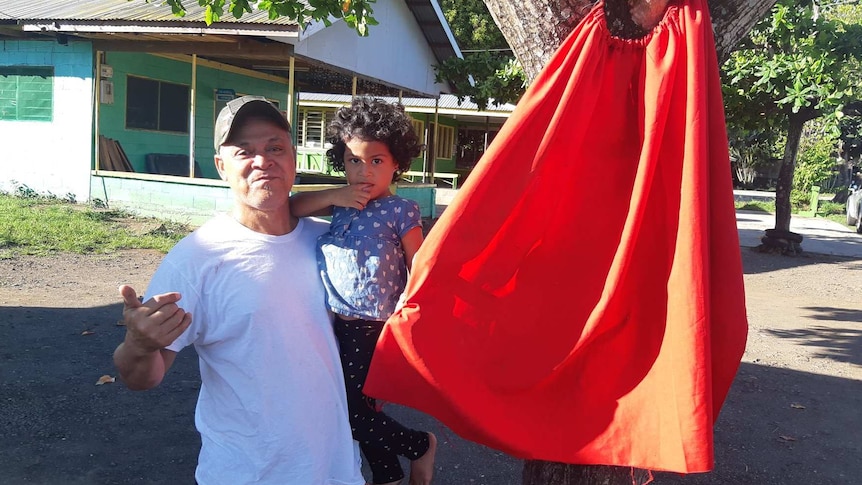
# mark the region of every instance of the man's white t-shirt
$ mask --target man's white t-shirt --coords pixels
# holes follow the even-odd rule
[[[325,221],[302,218],[293,232],[279,237],[256,233],[227,216],[218,216],[177,244],[154,274],[145,297],[178,290],[182,296],[179,305],[193,316],[192,325],[167,349],[176,351],[193,344],[199,356],[202,382],[194,420],[203,440],[195,478],[200,485],[223,484],[354,485],[365,484],[359,469],[360,455],[351,435],[340,361],[315,257],[316,240],[329,226]]]

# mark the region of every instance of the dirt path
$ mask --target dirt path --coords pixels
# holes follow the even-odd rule
[[[153,251],[126,251],[112,255],[63,255],[0,261],[0,437],[0,484],[39,484],[190,483],[199,442],[191,420],[198,386],[195,354],[182,352],[169,378],[159,389],[146,393],[131,393],[120,384],[94,385],[102,374],[112,374],[111,353],[124,334],[116,324],[120,310],[115,287],[129,282],[142,291],[162,256]],[[655,483],[727,484],[851,484],[862,474],[862,262],[810,255],[788,258],[743,250],[750,328],[749,342],[742,366],[716,428],[716,469],[713,473],[684,477],[658,473]],[[442,485],[515,485],[521,482],[519,461],[462,440],[427,417],[402,408],[393,413],[442,435],[436,484]]]

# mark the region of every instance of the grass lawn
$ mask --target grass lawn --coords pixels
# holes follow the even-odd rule
[[[59,251],[79,253],[107,253],[122,249],[154,249],[166,252],[180,239],[190,232],[190,228],[184,225],[155,219],[135,217],[123,211],[98,209],[85,205],[72,203],[55,198],[39,197],[18,197],[0,193],[0,259],[8,259],[18,255],[43,255]]]
[[[818,207],[817,217],[822,217],[838,223],[850,228],[854,227],[846,225],[845,205],[826,201],[821,201]],[[747,201],[745,202],[736,202],[735,206],[737,210],[754,211],[756,212],[775,213],[775,205],[774,201],[765,202],[763,201]],[[794,207],[792,215],[798,215],[798,211]]]

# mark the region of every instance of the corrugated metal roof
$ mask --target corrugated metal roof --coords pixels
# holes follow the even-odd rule
[[[31,21],[46,20],[144,22],[204,22],[205,10],[195,1],[185,1],[186,14],[183,18],[175,16],[168,5],[159,0],[146,1],[142,0],[0,0],[0,18]],[[255,23],[275,25],[297,25],[294,21],[283,18],[269,20],[267,13],[258,11],[244,15],[239,19],[235,19],[228,11],[221,18],[222,23]]]
[[[340,104],[348,104],[352,101],[350,95],[301,92],[299,95],[299,101]],[[444,109],[462,110],[475,112],[480,111],[478,105],[465,98],[463,101],[459,102],[457,96],[448,94],[441,94],[439,108]],[[423,98],[403,97],[401,103],[407,108],[435,108],[435,98]],[[494,105],[492,100],[488,107],[481,111],[507,113],[511,113],[516,107],[511,104],[503,104],[498,106]],[[380,97],[390,102],[398,101],[396,97]]]
[[[93,28],[102,28],[101,32],[109,32],[109,28],[124,29],[136,27],[151,29],[172,28],[204,28],[205,9],[199,6],[197,0],[184,0],[187,14],[183,17],[176,17],[164,0],[55,0],[0,0],[0,23],[8,25],[15,23],[29,25],[56,22],[63,25],[64,32],[76,32],[75,27],[87,26],[82,32],[94,32]],[[462,56],[436,0],[403,0],[414,16],[437,60],[441,62],[452,56]],[[243,30],[242,24],[255,31],[255,35],[278,35],[274,33],[267,34],[257,30],[266,25],[270,31],[295,31],[298,27],[297,22],[284,18],[269,20],[267,12],[256,11],[236,19],[226,11],[219,22],[210,26],[214,31],[225,28]]]

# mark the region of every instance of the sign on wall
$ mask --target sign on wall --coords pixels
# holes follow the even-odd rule
[[[226,105],[230,101],[236,98],[235,90],[231,89],[221,88],[217,88],[215,94],[215,105],[214,116],[218,116],[218,114]]]

